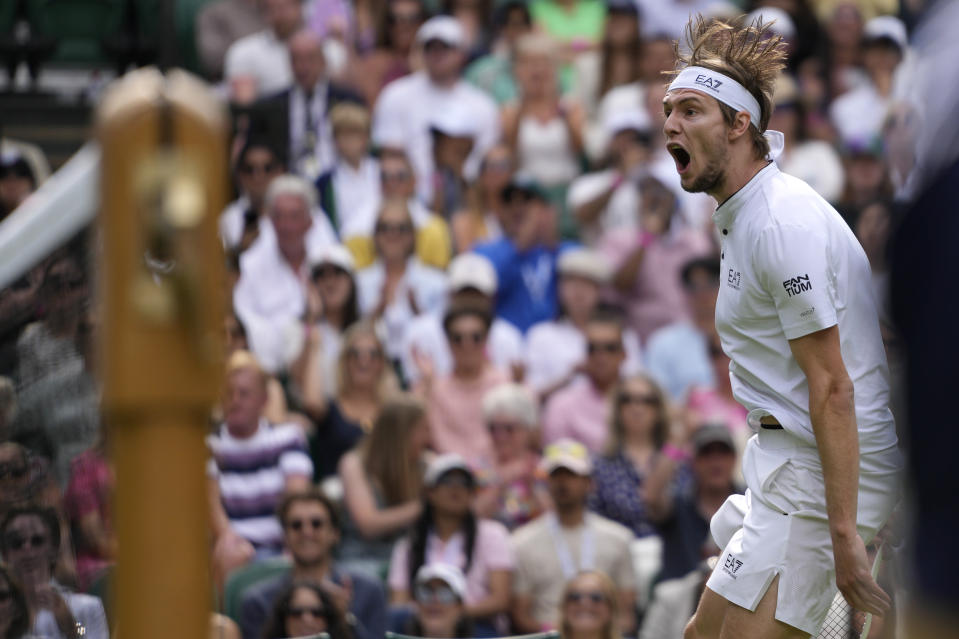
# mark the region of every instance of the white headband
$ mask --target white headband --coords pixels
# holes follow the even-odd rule
[[[752,124],[759,130],[761,119],[761,111],[760,104],[750,92],[742,85],[727,75],[698,66],[689,66],[682,70],[668,87],[667,92],[679,89],[690,89],[699,91],[711,96],[739,112],[744,111],[748,113]],[[769,159],[776,159],[783,149],[783,138],[782,133],[768,129],[764,134],[770,144],[770,150]]]

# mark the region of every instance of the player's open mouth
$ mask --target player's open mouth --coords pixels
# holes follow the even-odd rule
[[[688,151],[678,144],[670,144],[667,148],[668,152],[672,155],[676,164],[677,171],[681,174],[687,169],[691,161],[691,157]]]

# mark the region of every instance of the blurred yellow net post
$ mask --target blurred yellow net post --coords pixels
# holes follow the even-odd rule
[[[204,469],[207,456],[204,440],[209,412],[219,390],[221,370],[223,259],[216,231],[217,216],[225,204],[227,183],[226,119],[225,110],[204,84],[185,72],[144,69],[125,75],[109,89],[97,113],[97,134],[102,150],[101,194],[102,261],[99,266],[101,300],[101,369],[104,387],[103,406],[109,429],[116,475],[115,522],[118,539],[118,555],[112,590],[117,636],[141,639],[198,639],[207,635],[212,592],[209,571],[209,528]]]

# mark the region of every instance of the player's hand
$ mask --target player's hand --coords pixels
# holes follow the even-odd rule
[[[871,575],[870,564],[862,538],[858,534],[848,539],[833,539],[837,586],[849,604],[855,609],[878,615],[884,615],[891,608],[891,600],[888,594],[879,586]]]

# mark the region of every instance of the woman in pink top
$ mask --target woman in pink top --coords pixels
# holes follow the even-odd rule
[[[457,453],[470,461],[474,466],[488,465],[493,459],[492,439],[485,427],[482,409],[483,398],[490,389],[509,380],[507,375],[490,364],[486,354],[486,341],[493,317],[487,308],[473,304],[457,304],[449,308],[444,317],[443,326],[449,344],[453,362],[453,371],[448,375],[432,380],[432,365],[414,352],[414,356],[423,375],[421,391],[427,400],[432,446],[438,453]]]
[[[503,525],[495,521],[477,518],[472,508],[476,482],[473,474],[462,457],[454,454],[439,455],[432,461],[425,474],[425,497],[423,511],[408,537],[400,540],[394,547],[388,579],[391,606],[410,603],[414,577],[422,566],[440,563],[450,564],[462,570],[466,577],[465,612],[476,624],[477,636],[496,636],[487,632],[503,633],[506,629],[506,617],[511,597],[511,578],[514,564],[507,531]]]

